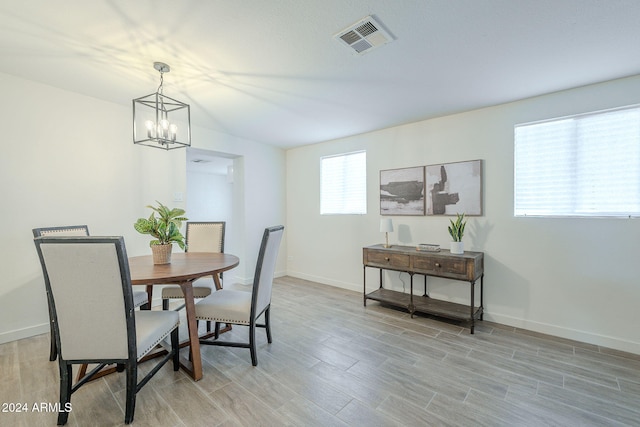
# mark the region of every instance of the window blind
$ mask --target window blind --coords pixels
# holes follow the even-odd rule
[[[634,107],[593,113],[534,123],[515,125],[514,176],[514,212],[516,216],[640,216],[640,107]]]
[[[321,157],[321,196],[320,211],[321,215],[332,214],[366,214],[366,151],[361,151],[350,153]]]

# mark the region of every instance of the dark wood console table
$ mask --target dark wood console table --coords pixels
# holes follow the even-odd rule
[[[408,246],[393,246],[387,249],[381,245],[363,247],[364,291],[364,306],[368,298],[374,300],[400,307],[406,308],[412,316],[416,312],[424,313],[446,318],[470,322],[471,335],[473,334],[476,319],[482,320],[483,310],[484,253],[480,252],[465,251],[462,255],[451,254],[449,250],[442,250],[438,252],[420,251]],[[427,276],[445,278],[470,282],[470,305],[461,304],[430,298],[427,293]],[[404,272],[410,274],[410,293],[406,293],[383,288],[383,270],[390,270]],[[380,279],[379,288],[367,294],[366,283],[366,267],[378,268],[380,272]],[[415,274],[424,275],[425,292],[423,296],[413,295],[413,278]],[[475,282],[480,279],[479,305],[475,306]]]

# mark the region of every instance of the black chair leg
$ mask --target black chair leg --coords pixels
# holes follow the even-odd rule
[[[68,412],[66,411],[67,405],[70,401],[72,391],[72,365],[63,361],[59,361],[60,379],[60,406],[58,416],[57,425],[63,425],[67,423],[68,417]]]
[[[173,355],[173,369],[174,371],[178,371],[180,367],[179,360],[179,349],[180,351],[179,343],[178,328],[175,328],[173,332],[172,330],[171,337],[171,343]]]
[[[126,399],[125,420],[125,424],[129,424],[133,421],[135,408],[136,399],[137,379],[137,364],[136,360],[130,361],[126,365]]]
[[[257,361],[257,355],[255,337],[255,321],[251,321],[251,323],[249,329],[249,344],[251,355],[252,364],[253,366],[257,366],[258,362]]]
[[[265,326],[267,337],[268,343],[272,343],[272,338],[270,324],[270,305],[265,311]]]
[[[52,361],[56,360],[57,356],[57,348],[55,340],[54,329],[53,322],[50,322],[50,355],[49,360]]]

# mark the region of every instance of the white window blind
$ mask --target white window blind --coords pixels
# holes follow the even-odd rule
[[[366,151],[356,152],[324,157],[321,158],[321,196],[320,211],[321,215],[330,214],[366,214]]]
[[[568,117],[549,121],[525,124],[515,126],[515,157],[514,162],[515,184],[514,211],[516,216],[640,216],[640,106]]]

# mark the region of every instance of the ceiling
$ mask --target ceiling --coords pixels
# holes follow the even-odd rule
[[[0,71],[130,107],[132,99],[156,91],[160,78],[152,63],[159,60],[170,65],[172,71],[164,76],[164,93],[192,105],[192,123],[243,138],[286,148],[343,137],[640,73],[640,0],[240,0],[64,0],[3,1],[0,6]],[[336,40],[333,35],[369,14],[378,20],[394,40],[360,56]]]

